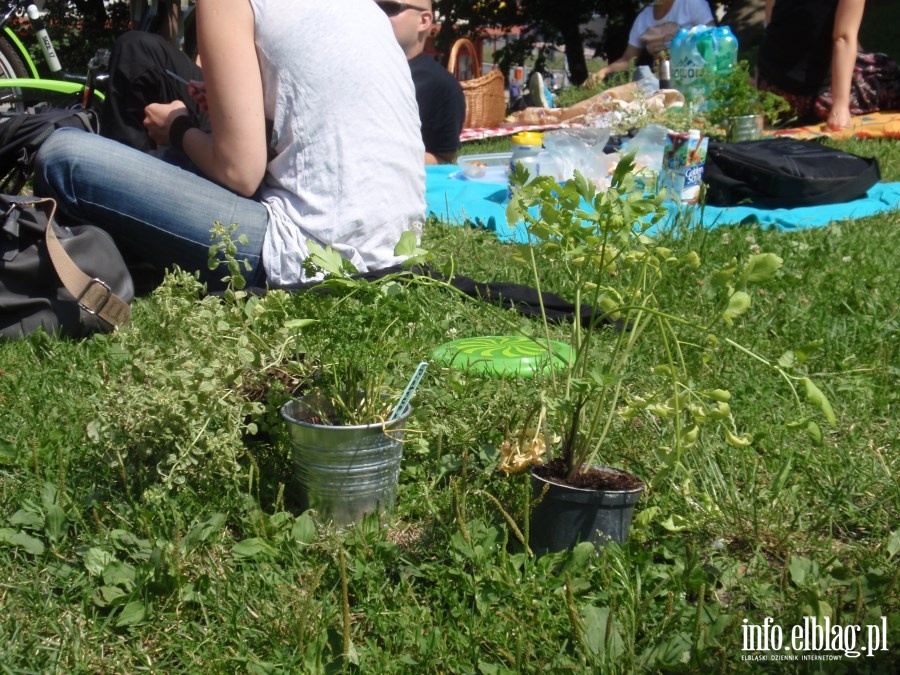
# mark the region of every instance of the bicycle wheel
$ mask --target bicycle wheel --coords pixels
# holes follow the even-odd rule
[[[29,78],[30,74],[16,48],[9,42],[5,36],[0,35],[0,77],[5,78]]]
[[[24,64],[17,50],[4,36],[0,35],[0,78],[6,79],[17,78],[29,78],[31,75]],[[0,88],[0,111],[6,112],[13,111],[19,112],[24,111],[25,105],[21,89],[17,88]]]

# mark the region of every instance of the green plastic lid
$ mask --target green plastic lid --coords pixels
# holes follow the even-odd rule
[[[462,370],[491,375],[531,377],[537,372],[545,370],[551,362],[546,347],[542,346],[542,341],[520,336],[480,336],[460,339],[445,343],[434,350],[431,354],[431,358],[436,364]],[[559,341],[551,341],[550,345],[554,353],[553,365],[558,368],[565,367],[572,354],[570,346]]]

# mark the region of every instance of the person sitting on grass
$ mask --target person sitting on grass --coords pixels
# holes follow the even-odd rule
[[[865,0],[766,0],[766,29],[758,60],[758,86],[786,98],[791,108],[791,113],[801,124],[824,120],[828,129],[838,130],[850,126],[852,116],[900,108],[900,68],[894,60],[883,54],[866,53],[859,48],[858,37],[865,7]],[[797,31],[796,26],[803,26],[803,31]]]
[[[115,40],[111,56],[109,88],[102,110],[101,131],[103,135],[144,151],[154,152],[157,144],[148,135],[143,123],[145,107],[152,103],[169,103],[176,100],[183,100],[202,128],[208,131],[208,123],[203,112],[187,94],[187,86],[169,75],[166,71],[173,72],[185,80],[201,82],[203,78],[201,67],[160,35],[131,30]],[[464,95],[458,81],[431,56],[424,52],[425,43],[433,27],[432,0],[421,0],[419,8],[405,3],[375,0],[375,4],[388,16],[394,34],[408,61],[415,89],[425,151],[424,160],[426,164],[446,164],[455,162],[466,111]]]
[[[100,130],[102,135],[143,151],[154,152],[157,147],[144,125],[145,107],[153,103],[169,103],[179,100],[183,101],[191,114],[197,120],[200,127],[209,130],[208,119],[197,103],[188,94],[188,86],[168,73],[173,73],[183,80],[200,82],[203,78],[201,67],[162,35],[135,30],[121,34],[114,43],[110,58],[108,87],[101,111]]]
[[[386,0],[374,0],[389,18],[396,38],[408,60],[415,88],[425,149],[425,164],[447,164],[455,162],[466,112],[466,104],[462,90],[456,78],[430,55],[424,52],[425,43],[433,28],[433,13],[431,0],[417,0],[417,6]]]
[[[210,132],[200,129],[182,100],[147,105],[143,124],[156,145],[177,149],[197,170],[189,171],[113,140],[70,129],[56,130],[42,146],[35,160],[34,193],[57,199],[59,219],[65,224],[92,223],[108,231],[122,250],[161,269],[176,264],[212,285],[221,284],[222,271],[209,271],[210,232],[215,223],[237,225],[235,258],[246,261],[245,281],[256,286],[295,287],[309,280],[304,264],[309,255],[309,240],[331,247],[362,272],[384,269],[402,261],[393,252],[404,231],[420,232],[425,217],[423,149],[411,71],[382,12],[369,0],[196,0],[196,21],[204,81],[190,83],[189,94],[210,116]]]
[[[612,73],[626,71],[632,66],[632,62],[641,57],[647,51],[652,58],[669,47],[674,36],[680,28],[698,25],[714,25],[714,18],[706,0],[655,0],[638,14],[631,28],[626,49],[620,57],[590,76],[586,82],[586,86],[598,86]]]

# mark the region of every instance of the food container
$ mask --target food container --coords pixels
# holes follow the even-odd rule
[[[508,167],[512,156],[511,152],[499,153],[467,155],[458,157],[457,163],[464,178],[475,181],[505,184],[508,179]]]

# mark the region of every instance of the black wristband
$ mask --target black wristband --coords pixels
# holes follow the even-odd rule
[[[186,132],[192,128],[197,128],[197,125],[190,115],[180,115],[173,120],[169,127],[169,145],[183,153],[183,139]]]

